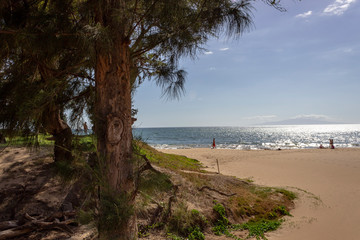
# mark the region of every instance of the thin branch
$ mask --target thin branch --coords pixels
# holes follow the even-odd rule
[[[221,195],[229,197],[236,195],[236,193],[232,193],[230,194],[224,193],[216,189],[212,188],[208,186],[204,186],[202,187],[197,190],[202,191],[205,189],[206,189],[216,192]]]
[[[150,11],[157,2],[159,0],[155,0],[153,4],[144,12],[146,13],[142,15],[137,23],[135,23],[135,24],[129,31],[128,36],[131,36],[135,30],[138,26],[149,13]]]

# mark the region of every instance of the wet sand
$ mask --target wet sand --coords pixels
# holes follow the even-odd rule
[[[221,149],[188,149],[160,150],[164,152],[182,155],[199,160],[206,166],[206,170],[217,172],[216,160],[219,161],[220,170],[222,174],[235,176],[241,178],[250,178],[257,184],[276,187],[286,187],[298,193],[300,197],[295,201],[296,206],[292,213],[293,217],[287,218],[281,229],[267,235],[269,240],[346,240],[360,240],[360,148],[346,148],[344,149],[333,149],[280,150],[282,151],[270,150],[252,151]]]

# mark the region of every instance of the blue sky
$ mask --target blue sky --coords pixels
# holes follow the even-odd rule
[[[301,117],[305,117],[344,123],[360,123],[360,113],[359,109],[360,99],[360,0],[304,0],[300,1],[282,1],[288,12],[280,12],[258,1],[253,12],[255,26],[238,40],[214,39],[208,42],[205,52],[195,60],[183,59],[180,66],[187,71],[186,91],[180,100],[167,100],[161,97],[161,89],[152,81],[145,82],[138,89],[134,98],[134,106],[139,110],[135,126],[140,127],[218,126],[245,126]]]

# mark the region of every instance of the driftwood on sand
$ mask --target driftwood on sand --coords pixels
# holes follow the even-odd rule
[[[56,230],[68,233],[69,235],[74,233],[68,225],[76,223],[74,217],[76,212],[66,212],[64,213],[60,212],[54,214],[50,217],[42,218],[36,218],[26,213],[24,214],[23,219],[16,221],[8,221],[0,222],[0,240],[2,240],[21,236],[29,233],[33,231]],[[60,219],[65,219],[62,221],[58,220]]]

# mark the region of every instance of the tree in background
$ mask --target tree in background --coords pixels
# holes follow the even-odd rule
[[[87,46],[78,35],[80,29],[76,22],[76,18],[71,15],[75,11],[72,1],[38,1],[3,1],[0,6],[0,34],[1,55],[0,62],[0,103],[2,107],[0,111],[0,121],[8,133],[12,133],[25,130],[29,133],[43,131],[53,135],[55,141],[54,150],[55,161],[71,162],[72,131],[68,124],[63,117],[68,104],[72,103],[72,109],[78,110],[83,106],[81,98],[86,98],[89,94],[89,83],[85,83],[89,77],[88,71],[89,61],[88,54],[82,54]]]

